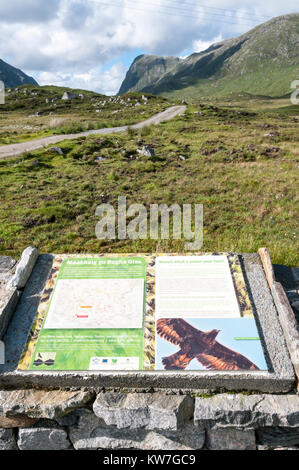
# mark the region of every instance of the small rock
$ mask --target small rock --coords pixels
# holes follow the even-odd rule
[[[153,157],[155,156],[155,152],[154,149],[148,146],[144,146],[141,151],[139,148],[137,151],[140,155],[141,155],[149,157]]]
[[[277,132],[273,132],[275,131],[268,133],[264,134],[264,137],[272,137],[279,136],[279,133]]]
[[[59,147],[51,147],[50,146],[49,151],[55,151],[57,154],[62,155],[63,155],[63,150]]]

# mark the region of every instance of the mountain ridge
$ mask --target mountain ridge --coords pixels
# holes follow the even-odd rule
[[[206,50],[192,54],[184,59],[173,57],[163,57],[147,55],[143,55],[136,57],[128,71],[119,91],[119,94],[129,91],[147,92],[157,94],[186,95],[194,93],[206,95],[212,93],[216,95],[222,95],[234,92],[246,92],[250,94],[261,94],[271,96],[280,96],[290,92],[290,85],[293,80],[298,79],[299,73],[299,12],[274,18],[237,37],[223,40],[210,46]],[[160,67],[160,74],[158,77],[158,63],[164,63],[164,72]]]
[[[15,67],[0,59],[0,80],[4,82],[5,88],[11,88],[22,85],[27,84],[38,85],[37,81],[32,77],[31,77],[26,74],[21,70]]]

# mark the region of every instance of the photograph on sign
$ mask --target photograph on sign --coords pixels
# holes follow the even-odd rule
[[[220,318],[194,318],[185,320],[181,318],[158,319],[157,324],[156,357],[156,370],[163,370],[245,370],[267,370],[267,365],[265,361],[263,351],[254,318],[232,318],[228,319]]]

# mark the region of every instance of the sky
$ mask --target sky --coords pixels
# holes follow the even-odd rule
[[[119,0],[0,0],[0,58],[35,78],[40,85],[50,84],[97,91],[109,95],[116,94],[129,67],[135,57],[141,54],[170,55],[181,57],[206,49],[211,44],[243,33],[273,17],[298,11],[298,0],[264,0],[256,0]]]

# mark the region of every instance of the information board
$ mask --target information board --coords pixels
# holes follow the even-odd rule
[[[156,330],[157,334],[156,349],[156,370],[254,370],[267,369],[259,336],[254,317],[242,318],[240,309],[227,256],[222,255],[210,256],[162,256],[156,259]]]
[[[182,256],[172,255],[59,255],[55,256],[51,273],[42,296],[35,320],[19,365],[19,370],[104,371],[157,370],[209,370],[213,371],[240,370],[267,370],[262,346],[238,255],[198,255]]]

